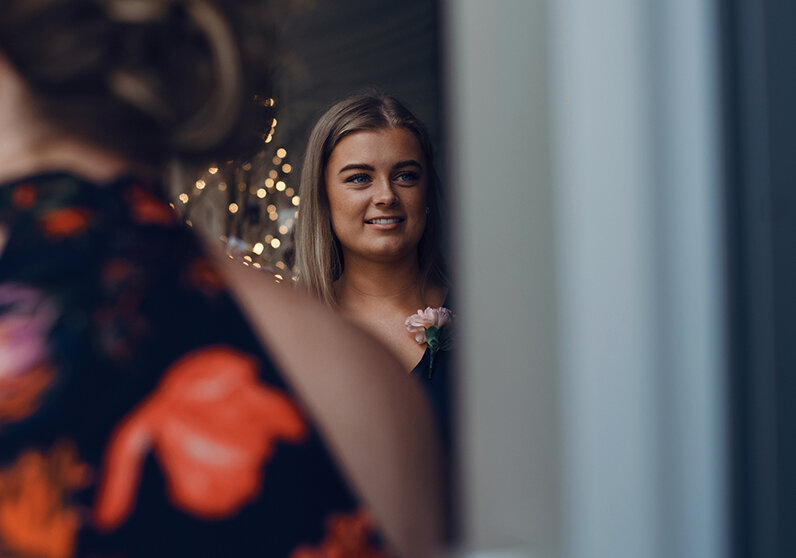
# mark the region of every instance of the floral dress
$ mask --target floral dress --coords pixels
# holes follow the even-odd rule
[[[254,336],[211,263],[154,185],[130,178],[99,186],[64,173],[49,173],[0,186],[0,555],[36,558],[214,557],[363,558],[387,556],[373,525],[359,505],[310,419]]]

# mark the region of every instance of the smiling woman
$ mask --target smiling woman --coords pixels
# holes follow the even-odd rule
[[[392,349],[407,371],[417,376],[427,390],[445,440],[450,440],[447,353],[448,343],[443,342],[450,326],[430,324],[423,336],[407,329],[407,319],[421,309],[446,307],[449,287],[442,255],[439,181],[433,166],[433,153],[425,126],[394,98],[382,95],[362,95],[348,98],[336,104],[323,115],[313,130],[306,153],[301,182],[302,209],[297,228],[297,260],[300,281],[305,287],[366,329]]]

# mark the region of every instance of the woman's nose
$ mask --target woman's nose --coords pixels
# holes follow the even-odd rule
[[[374,202],[377,205],[392,205],[397,199],[393,186],[388,179],[384,178],[378,180],[375,185]]]

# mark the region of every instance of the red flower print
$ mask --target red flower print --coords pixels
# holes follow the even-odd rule
[[[39,558],[69,558],[74,552],[76,534],[80,526],[80,516],[78,510],[68,504],[70,495],[88,485],[90,474],[89,467],[80,462],[74,446],[67,442],[61,442],[46,453],[31,450],[24,453],[11,465],[0,470],[0,545],[0,555],[7,556],[6,552]]]
[[[188,273],[188,282],[195,288],[207,296],[211,296],[216,294],[224,289],[225,285],[221,277],[218,273],[214,265],[207,259],[197,259],[190,265]]]
[[[132,217],[134,221],[140,224],[152,224],[166,226],[171,226],[177,223],[177,214],[163,201],[150,192],[138,186],[133,186],[125,192],[125,198],[130,208]]]
[[[154,451],[165,473],[169,495],[176,506],[192,514],[209,519],[226,517],[234,513],[259,493],[262,476],[262,468],[273,452],[275,444],[281,440],[298,442],[305,436],[306,426],[299,412],[287,396],[258,382],[256,360],[230,348],[208,347],[189,353],[171,366],[155,391],[116,428],[106,452],[94,516],[95,524],[102,529],[113,529],[123,522],[132,511],[143,459],[150,448]]]
[[[84,208],[63,208],[48,211],[41,216],[39,220],[40,225],[45,235],[56,238],[73,236],[83,232],[93,220],[93,216],[91,212]]]
[[[21,419],[31,414],[37,407],[40,397],[51,383],[54,374],[48,363],[47,335],[57,316],[55,309],[43,296],[39,291],[25,286],[7,283],[0,286],[0,424]]]
[[[334,514],[326,522],[326,538],[316,547],[302,546],[292,552],[291,558],[385,558],[389,556],[380,548],[375,548],[371,541],[374,527],[367,513],[360,510],[350,514]]]
[[[34,205],[37,197],[35,187],[30,184],[23,184],[16,186],[12,194],[12,203],[18,210],[28,210]]]

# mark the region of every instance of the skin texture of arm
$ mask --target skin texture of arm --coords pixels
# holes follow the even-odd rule
[[[348,478],[383,529],[388,539],[401,557],[422,558],[438,555],[441,528],[441,518],[438,443],[430,412],[417,385],[380,343],[340,317],[327,307],[290,286],[277,284],[267,274],[243,266],[215,250],[211,250],[223,275],[251,324],[312,416]]]

